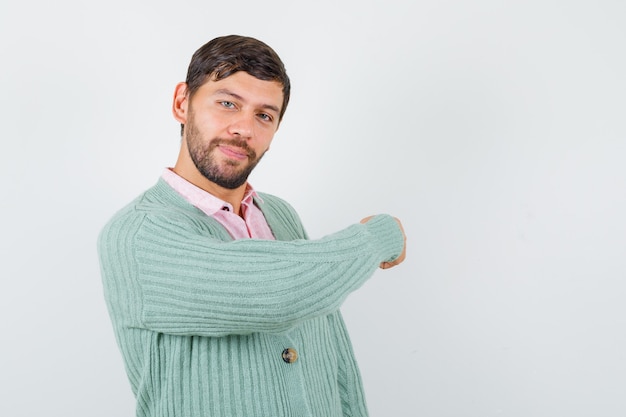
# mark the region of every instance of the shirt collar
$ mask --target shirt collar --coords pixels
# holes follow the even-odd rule
[[[191,204],[199,209],[209,216],[213,215],[220,210],[223,210],[226,206],[231,213],[234,209],[230,204],[218,198],[206,191],[194,185],[177,174],[170,168],[165,168],[162,174],[162,179]],[[245,190],[244,197],[241,203],[244,210],[254,203],[254,199],[262,200],[252,186],[248,183]]]

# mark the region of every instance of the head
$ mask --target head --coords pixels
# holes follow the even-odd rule
[[[281,60],[269,46],[253,38],[232,35],[214,39],[203,46],[193,55],[188,71],[186,82],[178,84],[174,95],[173,112],[175,117],[181,124],[182,144],[175,171],[194,184],[215,191],[216,184],[221,189],[235,190],[244,186],[250,173],[268,149],[283,116],[289,99],[290,83]]]
[[[280,58],[274,50],[266,44],[254,38],[237,35],[228,35],[211,40],[198,49],[193,55],[188,68],[186,80],[187,90],[190,100],[200,87],[209,80],[218,81],[240,71],[246,72],[258,79],[266,81],[275,81],[282,85],[283,101],[279,116],[279,122],[283,119],[290,97],[290,81],[283,64]],[[181,125],[181,135],[185,126]]]

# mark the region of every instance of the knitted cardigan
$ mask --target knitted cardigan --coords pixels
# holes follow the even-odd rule
[[[403,248],[403,237],[394,219],[387,215],[378,215],[365,224],[357,224],[318,240],[309,240],[295,211],[283,200],[267,194],[259,194],[262,201],[256,199],[277,241],[251,239],[233,240],[222,225],[187,202],[163,181],[159,182],[116,214],[100,232],[98,245],[105,298],[132,390],[137,400],[136,415],[143,417],[204,417],[363,416],[367,414],[360,376],[339,307],[347,296],[371,276],[381,261],[395,259]],[[298,359],[291,363],[284,361],[282,353],[286,348],[295,349]]]

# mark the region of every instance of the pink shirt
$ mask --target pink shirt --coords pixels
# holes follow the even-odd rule
[[[260,209],[253,203],[253,196],[262,201],[253,188],[248,183],[241,207],[243,218],[233,212],[232,205],[197,187],[178,175],[170,168],[166,168],[162,175],[163,180],[191,204],[202,211],[207,215],[213,217],[224,226],[234,239],[254,238],[258,239],[275,240],[268,224]]]

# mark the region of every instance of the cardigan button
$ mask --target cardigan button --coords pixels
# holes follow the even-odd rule
[[[297,351],[292,348],[288,348],[283,350],[282,354],[282,358],[284,362],[289,363],[293,363],[297,361],[298,357]]]

